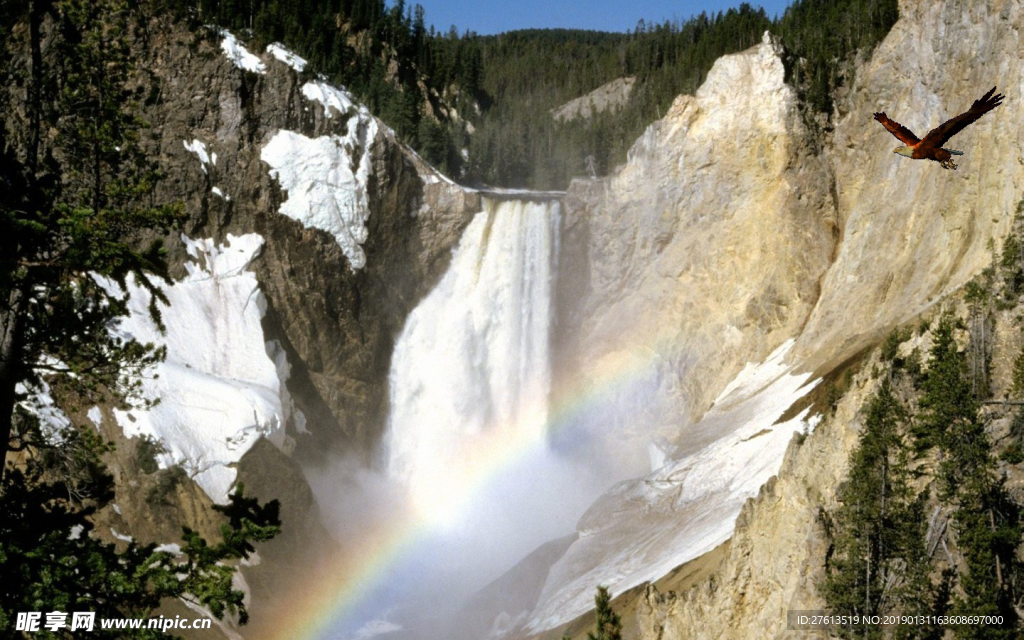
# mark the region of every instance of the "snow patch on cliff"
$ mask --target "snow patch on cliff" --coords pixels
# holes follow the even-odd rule
[[[369,215],[367,188],[371,167],[371,146],[377,132],[377,123],[361,106],[349,119],[346,136],[330,135],[312,138],[287,130],[279,130],[261,151],[261,159],[271,167],[270,175],[276,178],[289,197],[281,203],[279,212],[302,223],[304,227],[320,229],[332,235],[355,270],[365,266],[366,258],[361,246],[367,239],[366,221]],[[342,92],[322,83],[316,83],[334,91],[323,102],[327,115],[333,107],[344,113],[350,113],[351,103],[347,107],[338,101],[345,97]]]
[[[208,173],[206,165],[216,164],[216,154],[213,154],[211,162],[211,157],[208,153],[205,143],[195,138],[192,142],[183,141],[184,148],[197,156],[201,163],[201,166],[204,173]]]
[[[237,39],[234,35],[225,30],[220,30],[219,33],[223,38],[221,42],[221,48],[229,60],[237,67],[247,71],[262,74],[266,74],[266,67],[262,61],[258,57],[247,50]]]
[[[42,434],[48,441],[57,442],[63,439],[61,433],[71,426],[71,421],[67,416],[56,404],[51,394],[50,386],[44,381],[40,380],[39,385],[30,387],[22,383],[18,383],[15,390],[16,394],[26,396],[24,400],[19,402],[18,406],[38,419]]]
[[[266,50],[269,53],[276,59],[289,66],[297,72],[301,73],[305,68],[308,63],[305,59],[284,47],[281,43],[276,42],[269,45]]]
[[[260,235],[227,236],[226,243],[219,245],[211,239],[182,239],[193,261],[186,264],[187,277],[161,288],[171,304],[159,304],[167,333],[162,334],[149,316],[150,293],[128,277],[129,316],[120,320],[113,332],[120,337],[167,347],[166,360],[152,367],[142,379],[143,394],[160,402],[146,410],[113,410],[119,425],[128,437],[148,435],[160,440],[168,451],[157,458],[162,469],[179,463],[215,502],[225,503],[237,473],[233,467],[262,435],[282,449],[291,443],[284,430],[292,406],[281,374],[288,368],[279,361],[284,355],[265,341],[261,322],[266,306],[255,275],[248,268],[264,243]],[[116,289],[118,285],[107,280],[103,286]]]
[[[320,103],[324,108],[326,118],[332,118],[332,108],[344,116],[356,109],[353,99],[345,90],[333,86],[322,80],[307,82],[302,88],[303,96],[311,101]],[[369,118],[369,114],[364,106],[359,109],[361,117]]]

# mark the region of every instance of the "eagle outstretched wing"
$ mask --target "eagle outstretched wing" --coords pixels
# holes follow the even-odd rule
[[[948,140],[985,114],[1000,105],[1004,96],[1001,94],[993,95],[997,87],[994,87],[980,99],[975,101],[968,111],[948,120],[928,133],[923,140],[922,147],[940,147]]]
[[[909,146],[915,146],[921,141],[916,135],[904,126],[888,118],[884,112],[880,113],[874,113],[874,117],[878,121],[891,133],[905,144]]]

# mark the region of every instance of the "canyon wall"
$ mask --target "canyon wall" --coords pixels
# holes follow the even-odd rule
[[[927,2],[902,0],[898,24],[857,70],[853,84],[839,94],[834,131],[824,133],[823,151],[811,161],[823,178],[810,186],[812,197],[828,203],[837,235],[808,314],[779,332],[795,341],[785,360],[796,370],[824,376],[880,340],[891,328],[921,315],[988,266],[1009,229],[1024,186],[1024,134],[1016,125],[1024,108],[1024,71],[1019,36],[1023,16],[1019,2]],[[862,374],[834,416],[801,445],[789,445],[780,473],[742,508],[724,565],[711,579],[686,594],[662,594],[652,587],[641,597],[637,622],[641,638],[785,637],[785,610],[821,608],[813,582],[819,577],[827,544],[817,520],[819,508],[832,508],[860,427],[858,409],[875,384]],[[873,120],[872,113],[883,111],[922,137],[932,128],[964,110],[995,84],[1006,97],[1004,104],[945,144],[965,152],[957,171],[942,170],[936,163],[910,161],[891,153],[900,143]],[[597,516],[624,523],[657,504],[633,499],[606,504]],[[736,367],[727,358],[702,377],[713,394]],[[757,336],[740,356],[757,363],[776,341]],[[712,254],[719,239],[708,234],[692,241]],[[708,293],[706,300],[728,299],[737,287],[727,286]],[[707,397],[691,392],[694,414],[706,407]],[[700,433],[708,417],[694,426],[680,425],[680,439],[690,428]],[[654,483],[658,473],[639,482]],[[633,495],[620,486],[614,493]]]
[[[578,526],[578,538],[551,568],[527,631],[551,630],[587,608],[594,584],[609,584],[618,593],[656,580],[673,567],[717,546],[731,534],[695,524],[731,500],[730,524],[763,482],[777,473],[793,430],[810,431],[817,422],[806,395],[819,380],[882,338],[891,328],[920,315],[985,268],[1008,231],[1024,185],[1024,136],[1017,126],[1024,104],[1019,35],[1022,17],[1018,2],[933,3],[904,0],[898,23],[840,94],[833,130],[807,130],[770,39],[751,51],[719,59],[695,97],[680,96],[666,117],[652,125],[634,146],[625,165],[604,180],[575,180],[566,197],[566,237],[559,303],[568,321],[559,328],[562,370],[557,380],[602,379],[602,367],[625,361],[646,372],[638,384],[615,386],[612,401],[586,422],[627,442],[652,441],[652,473],[617,485],[591,507]],[[644,637],[722,637],[751,637],[767,627],[779,631],[779,608],[819,605],[808,577],[824,542],[812,535],[817,505],[831,501],[857,430],[850,410],[808,441],[812,449],[788,450],[790,477],[766,484],[755,506],[744,507],[725,571],[692,599],[648,598]],[[1006,102],[945,145],[965,152],[957,172],[892,154],[899,142],[871,117],[882,110],[921,136],[969,106],[995,84]],[[804,387],[786,391],[785,376],[804,376]],[[737,397],[735,388],[753,384],[749,397]],[[760,450],[744,449],[755,436]]]

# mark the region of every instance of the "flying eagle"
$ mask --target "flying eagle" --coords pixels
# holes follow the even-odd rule
[[[957,169],[957,165],[952,162],[952,155],[963,155],[962,151],[945,149],[941,147],[948,140],[985,114],[1000,105],[1004,96],[1000,94],[993,96],[996,88],[994,87],[980,99],[975,101],[969,110],[947,121],[927,134],[923,139],[919,139],[909,129],[887,117],[885,113],[875,113],[874,117],[891,133],[908,146],[897,147],[893,152],[914,159],[927,159],[939,161],[943,168]]]

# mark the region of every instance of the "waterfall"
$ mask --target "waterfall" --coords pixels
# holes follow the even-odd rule
[[[499,200],[485,197],[483,210],[474,217],[454,251],[450,267],[441,281],[410,315],[394,349],[389,377],[391,410],[385,442],[387,474],[408,486],[413,505],[423,515],[442,519],[459,508],[461,497],[506,457],[531,444],[544,443],[551,380],[550,339],[560,208],[558,201]]]

